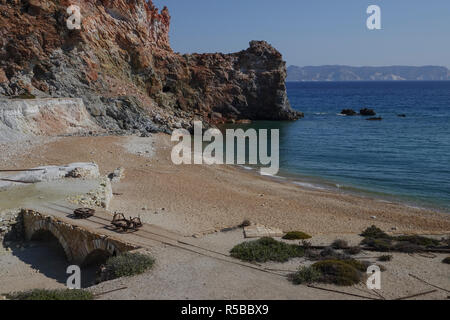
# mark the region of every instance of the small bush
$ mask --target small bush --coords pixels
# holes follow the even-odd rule
[[[305,255],[308,259],[316,261],[319,260],[323,260],[323,258],[317,250],[306,249],[305,251]]]
[[[336,255],[336,251],[331,247],[327,247],[323,249],[320,253],[321,256],[323,257],[332,256]]]
[[[362,236],[366,238],[381,239],[388,239],[392,238],[383,231],[374,225],[365,230],[361,235]]]
[[[93,295],[91,292],[83,290],[72,290],[66,289],[54,290],[34,289],[34,290],[23,292],[14,293],[7,295],[7,298],[11,300],[93,300]]]
[[[431,247],[438,246],[440,243],[440,241],[433,239],[421,236],[416,235],[412,235],[410,236],[399,236],[395,238],[395,240],[404,242],[408,242],[412,244],[420,246]]]
[[[311,236],[303,232],[299,231],[291,231],[293,232],[288,232],[283,238],[283,239],[288,240],[303,240],[312,238]]]
[[[392,255],[383,255],[379,257],[378,260],[379,261],[383,262],[387,262],[392,261],[393,257]]]
[[[302,240],[301,245],[305,250],[310,250],[312,248],[312,244],[308,241],[304,240]]]
[[[304,284],[308,284],[316,282],[320,280],[322,276],[322,273],[316,268],[311,266],[309,267],[300,267],[298,271],[295,273],[290,275],[290,279],[293,283],[297,285]]]
[[[390,239],[380,238],[365,238],[362,242],[362,244],[364,244],[376,250],[377,251],[384,252],[388,252],[392,250],[393,248],[392,242]]]
[[[438,240],[416,235],[400,236],[393,237],[386,234],[380,229],[375,226],[372,226],[364,231],[361,235],[366,238],[360,243],[366,245],[377,251],[384,252],[395,251],[407,253],[414,253],[423,251],[425,248],[438,246],[442,243]]]
[[[356,255],[360,253],[361,253],[362,250],[361,247],[357,246],[355,246],[347,248],[344,252],[349,255]]]
[[[334,284],[342,286],[350,286],[359,283],[362,279],[362,273],[351,264],[346,261],[336,260],[324,260],[314,264],[313,267],[317,269],[322,275],[319,281],[321,282]]]
[[[354,259],[349,259],[347,260],[341,260],[345,263],[352,266],[359,271],[364,272],[366,272],[368,267],[369,266],[364,263],[366,262],[362,262]]]
[[[348,260],[349,258],[350,257],[345,254],[343,254],[336,251],[332,248],[331,247],[327,247],[320,252],[320,260],[334,260],[332,259],[341,260]]]
[[[403,242],[399,242],[394,245],[393,250],[396,251],[404,253],[415,253],[420,252],[424,250],[424,247],[416,244],[405,241],[401,241]]]
[[[340,239],[335,240],[332,244],[332,247],[335,249],[347,249],[349,246],[347,241]]]
[[[255,262],[266,262],[268,261],[285,262],[292,258],[304,256],[304,250],[300,245],[287,244],[268,237],[266,237],[258,240],[242,243],[234,247],[230,252],[231,256],[244,261]]]
[[[446,257],[442,262],[446,264],[450,264],[450,257]]]
[[[106,262],[101,274],[101,281],[106,281],[118,278],[123,277],[131,276],[141,274],[152,268],[154,264],[155,260],[150,256],[138,253],[125,253],[118,256],[109,258]]]

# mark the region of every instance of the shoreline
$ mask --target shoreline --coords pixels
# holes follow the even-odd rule
[[[173,145],[168,135],[158,134],[150,138],[106,136],[102,137],[66,137],[48,140],[41,145],[34,145],[15,155],[15,159],[3,159],[2,167],[35,167],[41,165],[62,165],[75,162],[97,162],[103,174],[107,174],[119,167],[124,167],[126,172],[124,180],[114,186],[114,192],[122,195],[113,197],[111,211],[132,212],[141,214],[146,222],[158,224],[164,227],[190,236],[194,234],[205,234],[236,226],[246,219],[271,227],[279,228],[286,232],[297,229],[314,235],[323,234],[353,233],[357,234],[369,226],[374,224],[388,231],[394,228],[397,233],[450,234],[450,215],[432,210],[419,208],[411,208],[401,203],[383,202],[379,200],[335,191],[310,189],[291,183],[286,179],[269,178],[235,166],[175,166],[170,160],[170,153]]]
[[[398,195],[386,193],[378,191],[373,191],[364,189],[350,185],[338,184],[320,176],[304,176],[300,174],[286,172],[272,176],[270,175],[264,175],[258,172],[259,168],[246,165],[233,165],[229,167],[234,167],[245,172],[250,172],[258,176],[261,176],[281,182],[289,183],[308,190],[319,190],[333,192],[344,195],[355,196],[385,203],[397,205],[402,205],[412,209],[425,210],[429,210],[444,214],[450,214],[450,208],[444,207],[434,203],[425,203],[419,199],[415,200],[411,199],[407,201],[408,195]]]

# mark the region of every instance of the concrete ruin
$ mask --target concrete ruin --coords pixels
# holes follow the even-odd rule
[[[0,192],[15,186],[19,186],[24,184],[55,181],[67,178],[99,179],[100,175],[98,165],[94,163],[73,163],[63,166],[44,166],[33,168],[28,171],[24,171],[13,175],[0,175],[0,179],[5,179],[2,181],[0,180]]]

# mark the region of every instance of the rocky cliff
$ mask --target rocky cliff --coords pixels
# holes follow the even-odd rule
[[[44,135],[49,136],[79,134],[86,134],[90,132],[102,133],[102,129],[97,124],[93,122],[83,103],[83,100],[78,98],[54,98],[52,99],[0,99],[0,143],[19,140],[29,135]]]
[[[287,99],[285,83],[286,67],[280,53],[264,41],[252,41],[248,49],[234,54],[204,54],[182,55],[173,52],[169,43],[170,16],[167,7],[159,11],[150,1],[140,0],[0,0],[0,96],[41,97],[81,97],[89,111],[99,124],[108,129],[137,130],[142,132],[167,131],[181,127],[190,128],[192,119],[201,119],[207,122],[214,123],[244,119],[279,120],[295,120],[303,115],[292,110]],[[69,30],[66,23],[69,16],[67,9],[72,3],[81,7],[81,30]]]

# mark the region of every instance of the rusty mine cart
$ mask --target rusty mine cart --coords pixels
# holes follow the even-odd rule
[[[90,208],[80,208],[75,210],[74,211],[73,217],[77,219],[86,219],[95,215],[95,210]]]
[[[112,221],[111,222],[112,226],[116,229],[116,231],[128,232],[129,231],[134,232],[139,230],[143,225],[141,221],[140,217],[138,217],[126,219],[123,213],[115,213]]]

